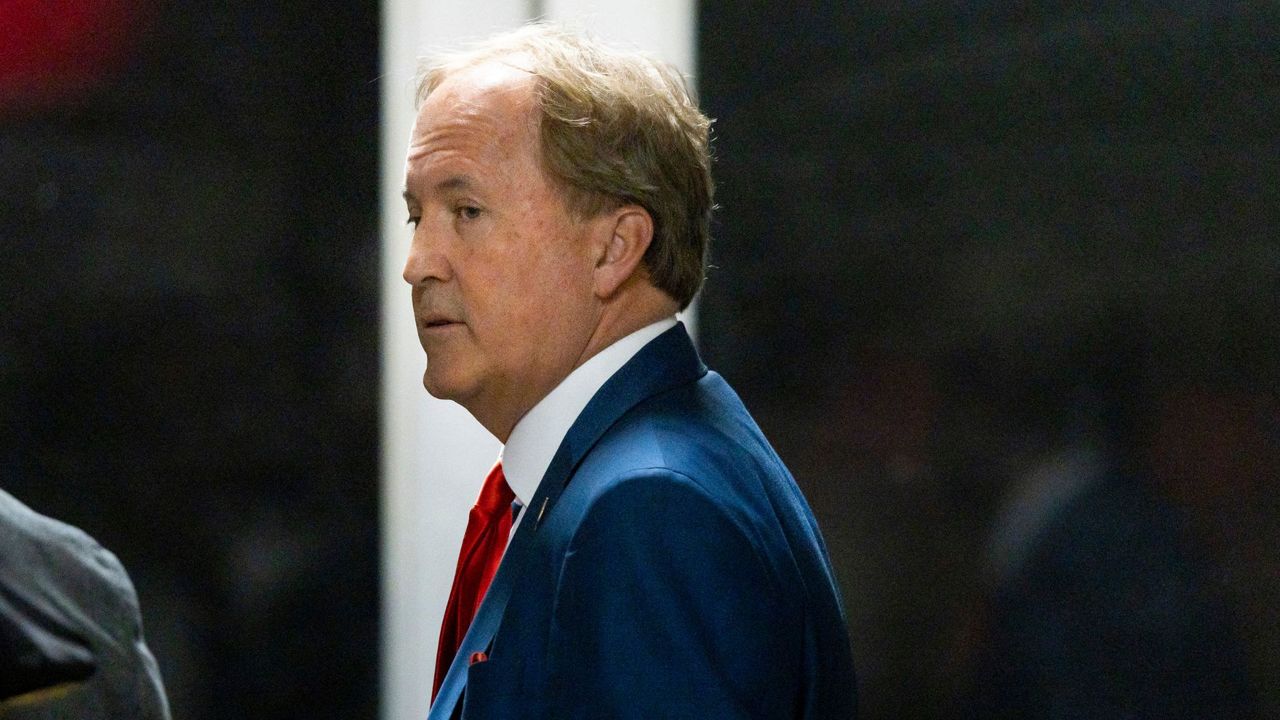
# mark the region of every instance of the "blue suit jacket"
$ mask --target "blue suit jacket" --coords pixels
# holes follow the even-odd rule
[[[601,388],[566,435],[537,491],[431,710],[430,720],[500,718],[854,718],[855,686],[848,632],[834,575],[816,522],[796,484],[730,387],[702,364],[682,326],[676,326],[647,345]],[[483,650],[488,660],[469,664],[471,654]]]

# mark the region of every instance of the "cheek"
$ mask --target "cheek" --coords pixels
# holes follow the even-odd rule
[[[531,304],[562,305],[570,306],[582,300],[584,290],[590,289],[591,267],[581,249],[581,242],[563,227],[543,229],[540,237],[549,239],[542,242],[529,242],[523,245],[523,251],[516,254],[506,266],[517,275],[509,281],[523,288],[526,301]]]
[[[503,346],[542,342],[549,334],[560,335],[584,322],[584,309],[591,299],[591,264],[585,250],[586,242],[572,225],[543,218],[526,218],[516,224],[517,229],[476,251],[465,263],[471,270],[463,280],[478,329],[486,335],[506,335]],[[509,336],[514,332],[521,336],[518,340]]]
[[[550,253],[541,259],[539,264],[541,271],[537,280],[537,293],[555,320],[565,323],[574,321],[575,315],[586,309],[592,298],[592,275],[590,265],[580,256],[562,251],[557,253]]]

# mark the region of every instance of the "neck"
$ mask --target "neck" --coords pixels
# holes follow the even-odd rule
[[[521,407],[494,408],[495,412],[484,412],[474,406],[467,406],[469,410],[492,435],[505,444],[517,422],[571,373],[600,352],[625,337],[655,322],[675,314],[679,308],[678,304],[664,293],[646,282],[641,282],[629,287],[601,303],[594,328],[575,361],[536,398],[527,399]]]
[[[602,304],[596,327],[570,372],[583,364],[599,352],[625,337],[645,327],[675,314],[679,305],[662,291],[652,286],[646,281],[629,288]]]

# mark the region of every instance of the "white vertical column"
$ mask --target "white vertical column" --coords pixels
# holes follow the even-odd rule
[[[541,5],[546,18],[582,28],[605,41],[622,45],[630,45],[675,65],[688,75],[693,73],[695,60],[696,4],[693,0],[651,0],[644,2],[609,0],[545,0]]]
[[[427,714],[439,628],[468,511],[478,492],[480,481],[498,452],[498,443],[457,404],[431,399],[420,383],[426,362],[414,329],[409,289],[400,276],[410,237],[402,195],[404,154],[414,117],[413,98],[417,59],[431,50],[518,26],[538,11],[547,19],[565,21],[609,41],[636,46],[692,73],[696,7],[693,0],[660,0],[648,3],[589,0],[383,0],[381,176],[382,292],[382,717],[386,720],[421,720]],[[692,327],[692,311],[684,319]]]
[[[498,442],[456,404],[431,398],[421,384],[426,358],[417,340],[408,286],[400,277],[410,238],[402,197],[404,157],[414,117],[415,78],[419,58],[430,51],[520,25],[529,18],[529,0],[384,0],[381,91],[382,373],[382,717],[387,720],[422,720],[428,711],[439,629],[469,509],[479,491],[479,483],[498,453]]]

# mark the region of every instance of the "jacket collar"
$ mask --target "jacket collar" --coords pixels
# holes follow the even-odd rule
[[[556,452],[574,423],[582,414],[586,406],[610,378],[649,343],[677,324],[677,318],[670,316],[636,330],[599,351],[574,370],[522,417],[512,430],[502,451],[503,470],[508,483],[522,505],[529,505]]]
[[[550,464],[539,487],[552,489],[546,494],[547,510],[554,504],[580,462],[611,426],[642,401],[671,389],[696,380],[706,373],[707,369],[700,359],[682,323],[678,323],[648,344],[604,384],[583,410],[566,435]],[[543,501],[536,498],[530,507],[539,507]]]

